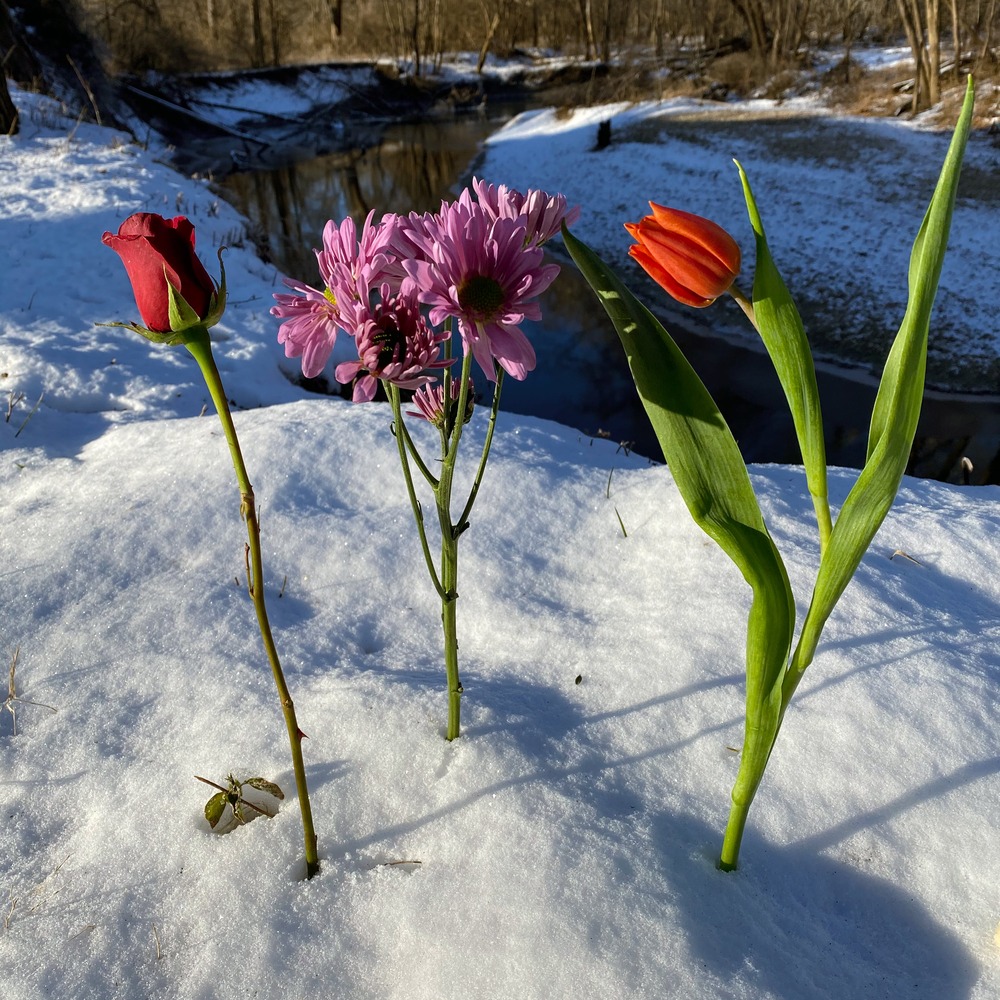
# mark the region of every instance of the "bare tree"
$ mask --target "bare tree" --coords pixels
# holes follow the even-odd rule
[[[898,10],[914,60],[915,68],[912,109],[915,113],[938,102],[940,94],[940,37],[938,25],[939,13],[939,0],[925,0],[922,7],[919,0],[896,0]]]
[[[17,44],[14,37],[14,31],[9,10],[4,0],[0,0],[0,134],[9,135],[15,134],[19,127],[18,112],[10,95],[6,75],[6,67],[8,58],[14,51]]]
[[[10,95],[5,74],[0,70],[0,134],[11,135],[17,133],[19,126],[19,118],[17,109]]]
[[[962,50],[961,40],[962,36],[958,12],[958,7],[957,0],[950,0],[951,25],[952,29],[952,39],[954,54],[953,79],[958,82],[961,76]]]
[[[330,20],[331,40],[336,40],[340,38],[343,32],[343,4],[342,0],[327,0],[327,6],[329,13]]]

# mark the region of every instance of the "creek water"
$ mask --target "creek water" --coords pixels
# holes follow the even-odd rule
[[[437,210],[442,199],[452,198],[470,178],[481,142],[510,115],[498,109],[488,117],[474,114],[388,125],[371,145],[297,161],[280,167],[232,174],[219,182],[223,194],[253,222],[261,247],[284,273],[314,285],[319,281],[313,248],[320,246],[322,229],[328,219],[340,220],[349,214],[360,222],[372,208],[377,213]],[[567,260],[562,272],[542,299],[543,322],[524,328],[537,352],[537,367],[524,382],[506,379],[501,404],[504,411],[552,419],[592,436],[607,436],[657,460],[662,456],[635,391],[618,338],[587,285]],[[768,357],[756,344],[711,335],[703,314],[669,310],[660,316],[714,396],[749,462],[801,463],[787,406]],[[1000,399],[927,392],[908,470],[913,475],[955,482],[1000,484]],[[818,373],[830,465],[861,467],[865,458],[868,420],[876,393],[876,382],[866,373],[825,365]],[[643,281],[639,275],[628,282],[639,292]],[[309,386],[322,392],[325,380],[314,380]],[[487,391],[484,378],[477,388]]]

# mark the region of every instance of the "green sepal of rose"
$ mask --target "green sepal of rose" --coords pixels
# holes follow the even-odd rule
[[[99,325],[127,328],[141,335],[152,342],[170,345],[181,345],[186,343],[197,330],[203,331],[219,322],[224,312],[227,298],[225,269],[222,258],[224,248],[220,248],[218,255],[220,267],[220,280],[216,291],[211,298],[208,313],[201,318],[175,287],[171,283],[164,267],[168,300],[169,320],[171,328],[169,331],[155,331],[135,323],[113,322]]]

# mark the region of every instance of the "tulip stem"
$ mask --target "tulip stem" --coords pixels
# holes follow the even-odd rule
[[[753,303],[734,283],[728,290],[730,295],[737,303],[743,311],[754,328],[759,332],[759,329],[757,325]]]
[[[270,627],[265,604],[260,536],[253,491],[242,455],[231,413],[219,372],[214,360],[207,327],[196,327],[186,332],[185,345],[198,363],[222,424],[236,474],[241,496],[241,514],[247,526],[248,591],[252,599],[265,649],[273,674],[289,737],[293,764],[304,834],[307,878],[311,878],[319,872],[317,839],[313,825],[301,745],[304,735],[297,724],[293,702],[286,683]]]

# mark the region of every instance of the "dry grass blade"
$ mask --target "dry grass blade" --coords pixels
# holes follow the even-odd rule
[[[8,682],[8,693],[3,706],[12,716],[13,735],[17,736],[16,715],[16,703],[45,708],[54,713],[59,710],[55,707],[19,697],[16,691],[16,671],[20,649],[19,645],[15,649],[10,662]]]

